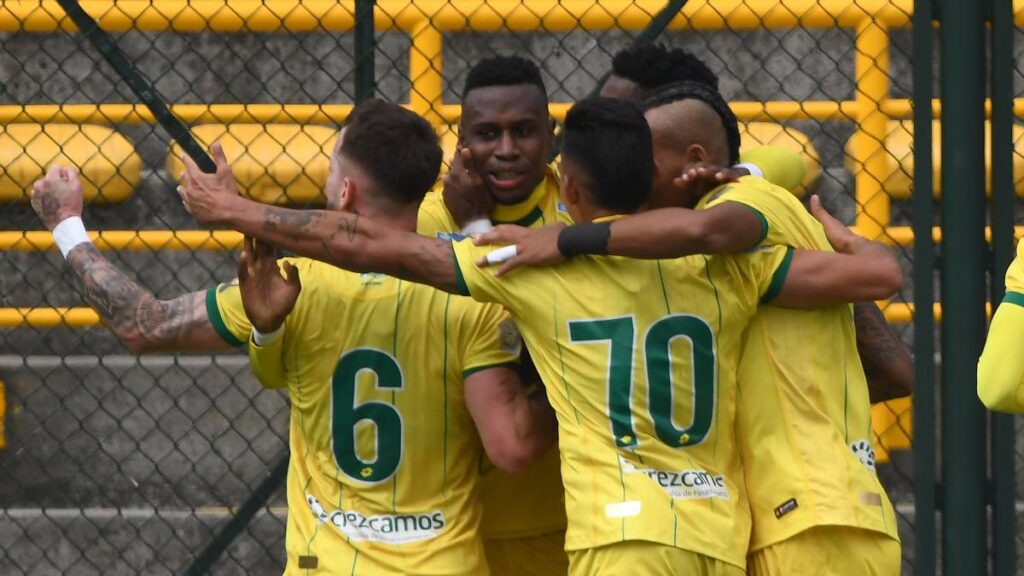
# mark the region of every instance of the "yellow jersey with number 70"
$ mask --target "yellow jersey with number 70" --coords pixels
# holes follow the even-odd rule
[[[750,517],[734,435],[736,382],[743,331],[762,298],[771,299],[783,286],[791,252],[781,247],[733,257],[694,256],[673,260],[640,260],[612,257],[579,257],[553,268],[524,268],[497,279],[493,269],[477,268],[476,259],[494,248],[463,241],[453,244],[463,291],[478,300],[503,304],[512,314],[542,377],[559,423],[559,446],[568,520],[566,550],[582,550],[636,539],[682,548],[744,567],[750,527]]]

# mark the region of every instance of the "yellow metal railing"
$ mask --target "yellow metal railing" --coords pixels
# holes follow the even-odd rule
[[[889,29],[909,26],[914,0],[716,0],[712,2],[691,2],[670,22],[668,29],[845,28],[855,30],[855,91],[854,100],[739,102],[731,104],[742,121],[818,120],[823,121],[849,120],[856,123],[851,152],[862,168],[855,174],[857,207],[855,227],[861,234],[899,245],[911,244],[913,232],[906,226],[890,226],[890,199],[883,187],[886,171],[886,121],[911,115],[911,101],[889,98]],[[577,28],[641,30],[664,5],[664,0],[452,0],[378,0],[374,15],[376,30],[400,30],[410,35],[409,74],[411,85],[409,107],[440,126],[457,122],[462,111],[458,105],[442,103],[443,32],[466,30],[565,31]],[[154,0],[146,2],[115,2],[108,0],[82,0],[81,5],[107,30],[254,32],[287,31],[348,31],[354,27],[354,0],[266,0],[259,2],[232,0]],[[171,110],[185,122],[256,122],[342,122],[352,105],[268,104],[177,104]],[[130,104],[0,105],[0,122],[151,123],[155,120],[145,107]],[[102,249],[235,249],[241,240],[234,232],[183,231],[117,231],[94,235]],[[75,30],[55,0],[26,1],[0,3],[0,32]],[[82,309],[0,309],[0,326],[56,322],[84,326],[99,321]],[[46,232],[0,232],[0,250],[50,250],[53,243]],[[889,304],[885,314],[891,322],[908,323],[913,313],[911,305]],[[1015,23],[1024,26],[1024,0],[1014,0]],[[570,103],[552,103],[554,117],[562,119]],[[1024,98],[1014,102],[1014,113],[1024,117]],[[932,110],[939,115],[937,101]]]

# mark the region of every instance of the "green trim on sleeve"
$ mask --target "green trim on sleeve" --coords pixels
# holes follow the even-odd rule
[[[1017,292],[1011,291],[1007,291],[1002,301],[1004,303],[1009,303],[1014,304],[1018,306],[1024,307],[1024,294]]]
[[[786,280],[793,256],[794,252],[792,248],[787,248],[786,253],[782,261],[774,273],[768,288],[761,299],[761,303],[768,303],[775,299],[781,292]]]
[[[514,370],[518,368],[520,362],[514,361],[510,361],[501,363],[470,368],[462,372],[463,380],[474,374],[484,370],[495,368],[509,368]]]
[[[467,296],[471,295],[467,285],[465,281],[455,249],[455,243],[452,241],[453,258],[455,270],[455,278],[458,290],[460,295]]]
[[[761,226],[761,233],[758,240],[754,245],[756,247],[763,243],[767,237],[769,232],[769,224],[767,219],[761,211],[747,204],[739,202],[744,206],[750,210],[759,219]]]
[[[207,290],[205,302],[208,317],[213,327],[219,336],[228,344],[235,347],[243,346],[246,343],[238,339],[229,331],[224,321],[217,304],[216,295],[217,288],[211,288]]]

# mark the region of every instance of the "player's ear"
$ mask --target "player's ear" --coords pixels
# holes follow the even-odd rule
[[[357,197],[360,192],[355,181],[348,177],[343,177],[338,197],[338,204],[337,209],[346,212],[354,212],[355,208]]]
[[[688,164],[692,164],[703,163],[707,161],[708,155],[707,151],[702,145],[695,143],[687,147],[685,154],[686,158]]]

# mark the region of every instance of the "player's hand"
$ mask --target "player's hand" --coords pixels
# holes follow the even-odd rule
[[[279,328],[293,308],[301,291],[301,283],[297,268],[289,262],[283,262],[285,276],[283,277],[277,261],[276,251],[273,246],[245,236],[242,251],[238,266],[238,277],[243,307],[253,327],[261,333],[271,333]]]
[[[216,166],[216,172],[212,174],[202,172],[192,158],[186,154],[181,157],[185,167],[181,177],[182,183],[177,189],[187,211],[193,215],[197,221],[203,224],[214,224],[226,217],[224,200],[238,195],[237,184],[221,145],[215,142],[211,149],[211,154]]]
[[[749,175],[749,171],[745,168],[727,167],[704,163],[700,163],[691,166],[680,175],[673,180],[673,186],[682,192],[689,194],[694,198],[700,198],[715,188],[723,184],[737,180],[743,176]]]
[[[558,223],[538,228],[528,228],[512,225],[502,225],[474,238],[475,245],[498,244],[507,244],[515,247],[514,254],[510,258],[499,261],[501,265],[496,272],[495,276],[501,276],[520,266],[541,266],[558,264],[566,260],[558,248],[558,237],[561,230],[565,228],[565,224]],[[477,261],[477,265],[483,267],[499,263],[485,256]]]
[[[827,238],[835,251],[841,253],[850,254],[869,241],[854,233],[846,226],[829,214],[822,206],[818,195],[812,195],[810,202],[812,215],[822,224]]]
[[[460,227],[475,220],[488,218],[495,205],[494,199],[486,187],[482,175],[478,170],[470,150],[464,147],[458,147],[451,163],[449,171],[442,179],[443,187],[443,198],[446,207]]]
[[[31,195],[31,205],[45,226],[51,231],[64,219],[77,216],[81,216],[83,208],[83,188],[78,174],[75,169],[55,165],[50,167],[44,177],[34,183]]]

